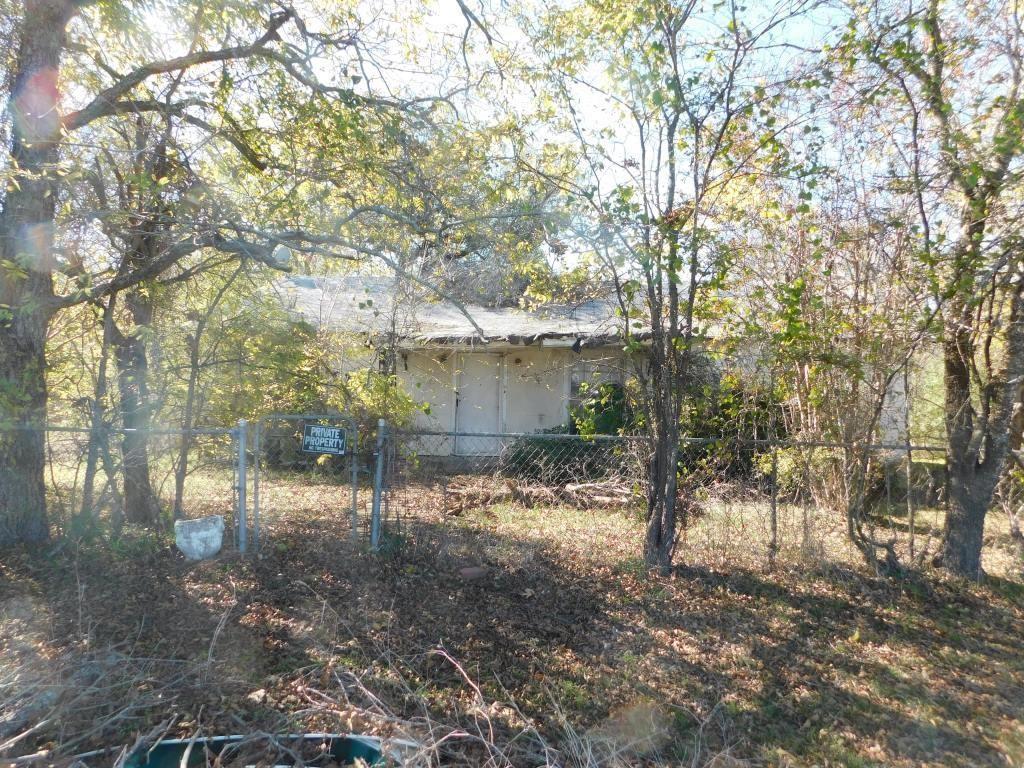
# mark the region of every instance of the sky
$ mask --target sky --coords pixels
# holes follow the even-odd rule
[[[460,121],[496,122],[510,113],[527,118],[535,107],[536,90],[528,81],[498,72],[496,62],[513,55],[519,62],[539,67],[544,64],[532,49],[521,21],[568,5],[548,0],[529,0],[515,9],[527,8],[518,18],[508,4],[482,0],[424,0],[412,3],[401,0],[357,0],[351,15],[366,25],[359,33],[365,56],[360,63],[348,51],[313,59],[310,64],[317,78],[329,84],[350,84],[352,74],[361,73],[362,80],[353,87],[358,91],[404,97],[448,93]],[[578,81],[569,81],[565,93],[571,100],[581,135],[589,142],[602,145],[607,161],[593,173],[593,181],[605,189],[635,181],[631,166],[640,156],[636,127],[610,93],[620,90],[599,61],[592,64]],[[810,57],[840,25],[835,7],[817,9],[791,21],[774,33],[773,46],[753,60],[753,70],[783,68],[801,57]],[[188,20],[176,17],[176,3],[151,3],[139,18],[150,32],[144,46],[165,57],[185,53],[187,40],[166,32],[176,24],[184,30]],[[700,38],[722,28],[721,9],[701,12],[690,28],[692,70],[701,76],[708,68]],[[300,0],[295,6],[312,30],[334,32],[337,22],[327,18],[325,12],[337,13],[338,5],[317,0]],[[529,129],[535,146],[558,141],[574,142],[577,138],[553,122],[533,122]],[[777,7],[789,7],[789,3],[771,4],[757,0],[741,12],[744,25],[757,26]],[[83,104],[93,94],[68,81],[63,96],[66,108]],[[101,45],[103,37],[96,37],[97,27],[85,16],[75,24],[75,34]],[[813,112],[814,103],[803,105],[806,119],[827,130],[828,122]],[[487,27],[491,40],[466,16],[465,7]]]

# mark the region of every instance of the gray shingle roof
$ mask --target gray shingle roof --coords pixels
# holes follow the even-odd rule
[[[465,305],[466,310],[483,332],[483,339],[473,325],[453,303],[428,296],[426,290],[411,290],[407,283],[392,276],[359,274],[334,277],[291,276],[276,283],[273,290],[288,311],[321,329],[379,336],[393,330],[399,338],[422,343],[466,343],[475,341],[529,343],[543,339],[579,339],[586,345],[608,343],[620,336],[622,320],[616,316],[613,300],[596,300],[577,305],[549,305],[530,311],[514,308],[499,308]]]

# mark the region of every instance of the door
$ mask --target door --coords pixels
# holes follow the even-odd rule
[[[456,375],[456,430],[457,434],[455,452],[459,455],[497,455],[501,448],[501,440],[492,434],[500,431],[500,413],[502,361],[500,355],[491,353],[464,353],[458,355]],[[490,433],[492,436],[474,436],[482,433]]]

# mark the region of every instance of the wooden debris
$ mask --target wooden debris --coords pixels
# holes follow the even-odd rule
[[[444,510],[447,515],[459,515],[471,509],[512,501],[512,494],[509,488],[495,485],[492,478],[461,478],[456,481],[447,485],[444,494]]]
[[[613,481],[567,484],[564,488],[564,498],[575,506],[582,508],[600,508],[619,507],[628,505],[633,498],[633,492],[629,487]]]
[[[492,477],[459,479],[446,486],[444,496],[444,512],[450,515],[459,515],[471,509],[483,508],[502,503],[515,503],[526,507],[562,505],[585,509],[600,508],[616,508],[629,505],[635,498],[631,487],[615,481],[608,481],[551,485],[523,482],[508,478],[501,480]]]

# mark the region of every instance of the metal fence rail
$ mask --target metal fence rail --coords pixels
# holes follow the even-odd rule
[[[633,479],[637,469],[636,462],[646,451],[647,442],[644,438],[609,435],[586,436],[554,433],[473,433],[396,430],[388,436],[396,451],[395,457],[404,457],[413,471],[420,467],[422,472],[431,472],[440,467],[444,473],[484,474],[491,473],[528,482],[553,483],[565,478],[610,479],[614,478]]]
[[[648,493],[651,442],[642,436],[444,432],[389,428],[386,423],[360,424],[345,414],[271,414],[251,424],[240,422],[235,428],[145,429],[149,478],[167,524],[177,497],[183,519],[220,513],[229,522],[239,552],[256,551],[275,530],[307,525],[330,535],[345,535],[378,551],[404,535],[410,519],[521,507],[617,511],[642,517]],[[677,507],[682,543],[694,560],[712,563],[727,557],[770,563],[784,549],[817,559],[850,546],[846,529],[852,509],[868,536],[911,560],[925,558],[939,538],[945,502],[944,448],[924,445],[870,445],[812,441],[685,437],[679,442]],[[98,522],[118,529],[124,521],[124,463],[134,461],[127,438],[140,434],[137,430],[62,425],[2,426],[0,430],[43,433],[50,518],[58,531],[75,535],[76,527]],[[180,473],[183,442],[187,444],[185,473]]]
[[[143,430],[111,426],[93,427],[63,424],[27,425],[0,425],[0,432],[43,435],[46,462],[44,478],[49,519],[58,534],[83,535],[90,526],[100,525],[119,530],[131,516],[125,508],[125,467],[133,462],[141,465],[159,505],[163,524],[169,525],[175,516],[175,501],[179,501],[178,518],[189,519],[215,514],[224,516],[233,533],[233,544],[244,551],[245,539],[244,489],[239,476],[239,427],[197,427],[187,430],[159,427]],[[138,438],[145,436],[144,449]],[[185,461],[182,465],[183,444]]]
[[[845,533],[848,512],[856,506],[870,535],[895,547],[903,557],[920,558],[935,543],[944,502],[943,447],[922,445],[854,444],[820,441],[738,439],[729,436],[713,438],[685,437],[680,441],[678,507],[682,545],[707,563],[726,557],[758,562],[771,561],[784,549],[810,557],[824,557],[830,550],[849,548]],[[382,514],[386,532],[402,533],[403,521],[422,513],[449,515],[513,506],[617,510],[642,515],[646,504],[651,443],[647,438],[606,435],[590,436],[560,434],[468,433],[404,430],[390,434],[385,451]]]

